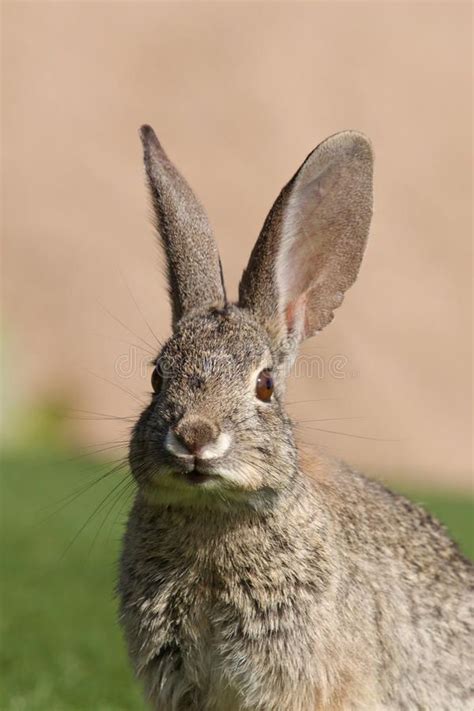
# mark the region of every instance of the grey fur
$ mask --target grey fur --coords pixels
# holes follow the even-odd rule
[[[168,158],[151,127],[144,124],[139,131],[143,145],[145,166],[156,219],[156,225],[162,241],[166,257],[170,299],[172,306],[173,325],[177,323],[183,314],[194,307],[213,304],[222,304],[225,300],[219,256],[206,213],[187,183]]]
[[[293,288],[288,290],[277,264],[281,254],[281,232],[272,226],[285,223],[288,197],[278,200],[259,241],[242,284],[240,305],[208,306],[185,310],[159,357],[164,378],[161,393],[154,395],[134,428],[129,458],[138,489],[124,538],[119,584],[121,619],[134,669],[144,685],[147,698],[155,711],[461,711],[474,708],[472,685],[473,568],[436,520],[402,497],[312,450],[309,456],[295,443],[294,428],[284,409],[284,367],[294,355],[287,344],[307,336],[330,319],[336,292],[345,291],[355,278],[365,244],[371,201],[371,159],[367,142],[356,133],[331,139],[331,165],[339,166],[328,184],[340,194],[343,229],[333,231],[325,255],[334,247],[339,257],[328,272],[326,258],[316,262],[311,280],[301,280],[301,294],[295,288],[294,272],[301,263],[290,250],[302,236],[297,223],[287,233],[284,277]],[[210,478],[203,484],[188,483],[186,466],[165,448],[165,437],[185,419],[205,423],[201,431],[230,433],[232,445],[222,457],[202,465]],[[276,390],[270,403],[255,398],[255,375],[264,367],[274,370]],[[364,156],[357,172],[347,165],[348,145]],[[350,179],[359,205],[352,208],[347,194],[339,190]],[[317,148],[310,163],[313,180],[321,165]],[[319,206],[314,219],[302,210],[305,225],[321,224]],[[198,276],[191,268],[189,295]],[[296,177],[284,191],[299,190]],[[315,299],[304,295],[322,284]],[[265,266],[264,252],[272,255],[271,268]],[[296,305],[288,317],[287,295]],[[336,204],[329,192],[325,208]]]

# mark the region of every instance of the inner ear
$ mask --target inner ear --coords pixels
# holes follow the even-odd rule
[[[304,337],[306,330],[306,313],[307,293],[303,292],[300,296],[289,302],[283,311],[285,319],[287,331],[289,336],[293,336],[299,340]]]
[[[318,284],[318,274],[323,274],[328,261],[331,255],[329,247],[331,236],[331,226],[324,218],[324,201],[337,182],[336,170],[330,166],[307,182],[296,186],[288,201],[288,205],[283,222],[283,238],[281,248],[277,258],[276,275],[279,297],[279,312],[284,315],[289,334],[298,332],[303,339],[308,332],[309,323],[306,317],[309,290]]]

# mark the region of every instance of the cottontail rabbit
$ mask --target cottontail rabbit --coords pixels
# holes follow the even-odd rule
[[[358,272],[367,239],[372,209],[372,152],[366,137],[351,131],[331,136],[313,151],[280,194],[268,216],[241,281],[237,305],[227,302],[218,253],[205,213],[188,186],[167,157],[150,126],[141,128],[146,170],[167,265],[174,332],[157,357],[151,401],[134,428],[130,448],[130,465],[138,487],[124,539],[119,586],[121,617],[131,658],[153,709],[161,711],[267,711],[400,710],[453,711],[473,708],[471,650],[473,569],[438,522],[414,504],[344,466],[315,453],[307,461],[296,444],[292,424],[284,408],[285,377],[299,343],[328,324]]]

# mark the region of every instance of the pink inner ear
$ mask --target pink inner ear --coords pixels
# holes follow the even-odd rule
[[[326,234],[327,223],[325,212],[325,199],[330,185],[335,179],[334,171],[326,170],[323,174],[312,180],[302,187],[297,186],[290,200],[284,226],[284,242],[279,267],[280,288],[287,303],[298,297],[301,293],[307,290],[323,269],[330,252],[330,235]]]
[[[288,332],[296,335],[300,339],[304,339],[310,330],[308,320],[308,299],[311,289],[315,287],[324,274],[329,255],[324,250],[326,241],[323,235],[318,234],[318,226],[316,220],[304,222],[307,215],[303,213],[294,233],[294,241],[289,246],[280,265],[279,276],[283,311],[285,315]]]
[[[284,234],[283,247],[278,262],[277,271],[282,310],[285,315],[288,332],[296,334],[302,339],[310,331],[308,305],[308,296],[310,291],[324,277],[327,264],[333,248],[331,237],[331,226],[332,210],[329,210],[329,220],[327,214],[327,198],[338,174],[332,166],[302,186],[297,185],[291,197],[284,223]]]
[[[285,316],[288,333],[296,335],[301,338],[304,337],[306,329],[306,317],[305,319],[306,312],[307,292],[305,292],[296,299],[289,303],[285,310]]]

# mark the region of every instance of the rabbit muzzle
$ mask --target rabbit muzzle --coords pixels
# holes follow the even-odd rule
[[[165,438],[164,446],[168,454],[175,460],[177,467],[177,476],[183,476],[189,483],[196,484],[203,483],[213,477],[218,476],[214,469],[214,464],[223,457],[230,448],[231,436],[226,432],[222,432],[216,424],[206,418],[194,416],[188,416],[182,418],[174,428],[169,428]]]

